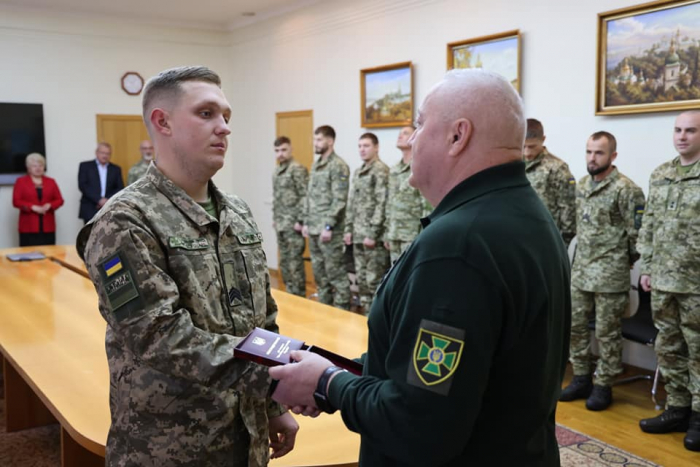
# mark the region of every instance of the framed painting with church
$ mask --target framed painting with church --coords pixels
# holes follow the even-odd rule
[[[448,43],[447,48],[447,69],[478,68],[498,73],[510,81],[517,91],[521,92],[520,67],[521,34],[519,30],[512,30],[501,33]]]
[[[699,67],[700,35],[700,0],[685,1],[663,0],[598,14],[598,45],[596,89],[596,115],[610,115],[668,111],[695,108],[700,108],[700,71]]]
[[[413,69],[411,61],[360,70],[361,92],[361,126],[365,128],[390,127],[400,127],[412,124],[414,103],[413,94]]]

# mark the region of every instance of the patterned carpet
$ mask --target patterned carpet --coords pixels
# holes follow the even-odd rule
[[[557,430],[556,435],[560,449],[561,467],[602,467],[613,466],[636,467],[658,467],[657,464],[648,461],[614,447],[601,441],[557,424]]]
[[[0,466],[25,467],[57,467],[61,466],[60,457],[60,430],[59,425],[54,425],[7,434],[5,428],[3,386],[0,372]],[[583,434],[562,426],[557,426],[557,437],[560,447],[561,467],[606,467],[610,466],[637,467],[658,467],[657,465]]]

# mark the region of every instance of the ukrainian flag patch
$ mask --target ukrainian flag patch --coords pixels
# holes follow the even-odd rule
[[[572,177],[573,178],[569,178],[568,182],[570,185],[574,185],[576,184],[576,180]]]
[[[112,276],[121,270],[122,270],[123,266],[119,254],[102,264],[107,278]]]

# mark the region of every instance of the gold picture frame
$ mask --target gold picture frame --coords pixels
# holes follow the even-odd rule
[[[521,90],[521,33],[517,29],[500,33],[459,41],[447,43],[447,69],[462,68],[481,68],[501,74],[509,81],[520,94]]]
[[[700,108],[700,71],[698,66],[700,50],[700,0],[662,0],[605,12],[598,14],[595,115],[614,115],[669,111],[687,109]]]
[[[413,67],[411,61],[360,70],[361,94],[361,126],[365,128],[375,128],[400,127],[412,124],[413,120],[414,99],[413,86]]]

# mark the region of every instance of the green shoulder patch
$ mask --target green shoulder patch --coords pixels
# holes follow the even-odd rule
[[[464,330],[423,319],[416,340],[407,379],[409,384],[427,389],[442,395],[447,395],[451,386],[452,378],[459,364],[464,346]]]
[[[126,304],[139,297],[138,289],[134,282],[132,272],[126,257],[118,252],[117,253],[105,259],[98,264],[104,290],[111,309],[118,321],[127,317],[129,313],[123,313],[120,309]]]

